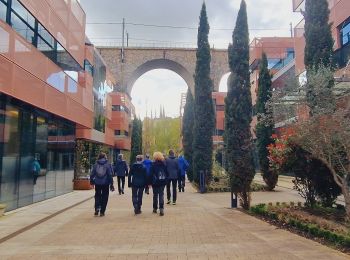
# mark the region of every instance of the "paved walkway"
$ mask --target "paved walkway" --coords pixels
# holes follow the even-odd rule
[[[164,218],[152,213],[151,196],[145,196],[142,215],[135,216],[132,211],[130,190],[120,197],[116,192],[111,195],[108,209],[105,217],[93,217],[93,201],[89,200],[57,215],[0,244],[0,259],[260,259],[350,259],[350,257],[317,243],[277,228],[239,211],[226,208],[229,204],[229,193],[219,194],[198,194],[187,185],[186,193],[179,193],[177,206],[166,206]],[[4,219],[16,221],[16,213]],[[51,202],[44,203],[48,210],[53,206]],[[28,212],[28,220],[32,212]],[[88,193],[82,193],[86,197]],[[27,211],[22,210],[21,214]]]

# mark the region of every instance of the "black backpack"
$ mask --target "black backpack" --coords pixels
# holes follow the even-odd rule
[[[164,168],[162,167],[155,167],[155,174],[153,176],[153,184],[156,185],[166,185],[167,179],[166,173]]]

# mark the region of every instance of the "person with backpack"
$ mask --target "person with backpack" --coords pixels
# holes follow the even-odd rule
[[[151,166],[150,171],[152,183],[153,197],[153,213],[157,213],[158,207],[160,211],[160,216],[164,216],[164,190],[166,183],[167,185],[168,177],[167,170],[165,164],[165,160],[163,154],[159,152],[155,152],[153,155],[154,160]]]
[[[169,156],[166,160],[165,162],[168,174],[167,193],[167,204],[171,204],[171,185],[172,187],[172,204],[176,206],[177,192],[177,182],[180,174],[180,170],[178,162],[178,159],[176,158],[173,150],[169,150]]]
[[[128,166],[125,160],[123,160],[123,154],[119,154],[116,162],[114,165],[114,172],[117,177],[118,185],[118,189],[119,195],[124,194],[125,181],[125,177],[128,176]]]
[[[151,184],[150,175],[150,170],[152,163],[152,161],[150,159],[149,153],[148,155],[147,153],[143,162],[144,167],[146,168],[147,174],[147,184],[145,188],[145,193],[148,194],[149,194],[149,185]]]
[[[146,169],[143,165],[142,161],[144,156],[140,155],[136,155],[136,162],[131,166],[128,178],[128,186],[132,188],[132,200],[134,208],[135,215],[141,213],[142,201],[143,193],[144,189],[147,184],[147,173]]]
[[[101,152],[98,157],[97,161],[93,167],[90,177],[90,181],[91,185],[95,185],[95,211],[94,215],[96,216],[100,213],[101,217],[105,216],[105,212],[108,201],[109,194],[109,190],[114,191],[113,180],[111,166],[108,161],[106,154]]]
[[[185,159],[183,155],[180,155],[178,159],[179,169],[180,167],[180,174],[178,184],[178,188],[179,192],[184,192],[185,184],[185,180],[186,172],[189,166],[189,164],[187,160]]]
[[[38,177],[39,177],[41,171],[41,167],[39,162],[37,158],[35,156],[34,158],[31,165],[31,169],[33,176],[33,185],[36,185]]]

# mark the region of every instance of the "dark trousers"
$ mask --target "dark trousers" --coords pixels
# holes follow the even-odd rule
[[[181,190],[184,191],[185,183],[185,176],[181,176],[179,179],[178,188],[180,192]]]
[[[117,176],[118,186],[118,191],[120,194],[123,190],[124,192],[125,182],[125,176]]]
[[[165,186],[152,186],[153,194],[153,209],[158,209],[158,205],[159,205],[159,209],[164,209],[164,190]]]
[[[177,196],[177,179],[170,179],[167,184],[167,196],[168,202],[171,198],[171,184],[172,186],[172,194],[173,202],[176,202]]]
[[[109,185],[95,185],[95,211],[100,210],[100,212],[104,214],[105,212],[108,201],[109,193]]]
[[[144,187],[132,187],[132,199],[133,205],[135,209],[141,209]]]

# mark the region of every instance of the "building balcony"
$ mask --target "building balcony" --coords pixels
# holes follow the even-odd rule
[[[115,148],[122,150],[130,150],[131,148],[131,138],[129,137],[115,137],[115,143],[114,141]]]

